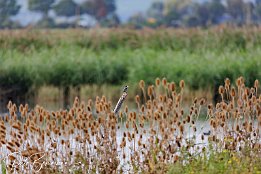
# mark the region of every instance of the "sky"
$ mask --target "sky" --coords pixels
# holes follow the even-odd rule
[[[156,1],[154,0],[118,0],[116,1],[117,5],[117,13],[122,21],[124,22],[127,21],[128,18],[134,14],[139,13],[145,13],[150,6],[152,2]]]
[[[134,14],[141,13],[145,13],[150,6],[152,2],[156,1],[154,0],[116,0],[117,11],[116,12],[120,18],[120,19],[122,22],[126,22],[130,16],[131,16]],[[26,25],[31,22],[36,22],[41,18],[41,14],[40,13],[32,12],[28,11],[27,6],[27,0],[17,0],[17,1],[22,7],[19,14],[12,19],[16,20],[20,20],[23,25]],[[83,0],[75,0],[75,2],[80,2]]]
[[[123,23],[127,21],[129,17],[130,17],[135,14],[140,13],[145,13],[148,9],[152,3],[152,2],[157,1],[165,1],[163,0],[116,0],[116,4],[117,8],[116,12],[118,15],[120,19]],[[39,13],[27,11],[27,0],[17,0],[17,2],[23,7],[20,9],[20,13],[12,19],[17,20],[20,22],[24,25],[26,25],[32,22],[32,23],[36,22],[41,18],[41,14]],[[208,0],[196,0],[194,1],[203,2]],[[81,2],[85,0],[83,0],[73,0],[76,2]],[[247,1],[256,1],[254,0],[244,0]],[[50,15],[54,15],[52,12]]]

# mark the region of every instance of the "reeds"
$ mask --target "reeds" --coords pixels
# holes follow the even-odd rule
[[[146,172],[150,173],[166,172],[166,166],[177,162],[188,163],[196,154],[208,151],[221,151],[225,150],[245,155],[247,149],[251,157],[256,157],[260,153],[261,97],[258,93],[258,80],[255,81],[253,88],[246,88],[244,80],[241,76],[237,81],[235,88],[226,78],[225,87],[221,86],[219,90],[222,100],[215,105],[211,104],[206,105],[205,99],[194,99],[189,110],[181,103],[185,93],[185,81],[180,81],[179,89],[174,82],[168,82],[166,78],[162,79],[156,79],[155,86],[150,85],[146,88],[144,81],[140,81],[139,85],[142,91],[143,98],[137,94],[136,98],[137,109],[128,109],[127,105],[121,111],[118,117],[112,112],[111,102],[107,100],[105,96],[96,97],[95,101],[89,100],[85,103],[76,98],[71,108],[67,110],[49,111],[38,105],[29,111],[28,105],[18,107],[10,101],[8,105],[9,115],[0,118],[0,147],[2,154],[1,158],[6,164],[8,171],[15,173],[26,173],[30,171],[72,173],[78,171],[85,173],[97,172],[104,173]],[[203,125],[197,126],[203,108],[207,108],[206,119]],[[209,125],[208,130],[201,127]],[[208,133],[202,131],[210,131]]]

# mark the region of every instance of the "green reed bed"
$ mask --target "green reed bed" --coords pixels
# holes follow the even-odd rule
[[[83,85],[117,84],[130,83],[134,83],[140,79],[145,79],[148,83],[152,83],[155,77],[166,77],[169,79],[178,80],[185,79],[191,89],[211,89],[217,90],[218,84],[222,83],[224,78],[228,77],[234,81],[240,75],[248,77],[247,84],[252,84],[255,79],[261,79],[260,61],[261,53],[260,45],[261,41],[261,28],[244,28],[218,27],[205,30],[201,29],[169,29],[165,28],[153,30],[149,29],[135,30],[123,28],[113,29],[98,29],[84,30],[80,29],[68,30],[12,30],[0,31],[0,86],[1,90],[0,94],[6,94],[14,91],[18,95],[36,93],[42,85],[52,86],[63,88],[66,94],[70,87],[74,87],[78,88]]]
[[[58,87],[65,86],[78,86],[86,84],[120,84],[123,82],[133,83],[139,79],[146,79],[150,84],[155,77],[161,77],[165,76],[169,79],[181,80],[182,78],[186,80],[192,89],[207,88],[212,87],[223,82],[223,78],[228,77],[233,80],[240,75],[249,77],[247,84],[252,84],[255,79],[261,79],[261,63],[260,59],[261,55],[261,48],[252,49],[248,51],[219,52],[214,50],[197,51],[197,52],[165,50],[156,50],[147,48],[143,48],[135,50],[126,49],[122,48],[117,50],[104,50],[100,52],[95,52],[91,50],[72,45],[72,46],[57,47],[50,49],[44,49],[23,54],[18,51],[0,51],[1,58],[0,71],[1,88],[9,88],[24,87],[23,91],[27,91],[33,87],[38,87],[42,85],[53,85]]]

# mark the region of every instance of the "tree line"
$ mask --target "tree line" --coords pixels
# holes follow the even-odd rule
[[[139,28],[146,26],[151,27],[157,27],[161,26],[172,27],[194,27],[198,26],[207,27],[213,25],[218,25],[224,23],[230,23],[236,25],[248,25],[253,24],[257,25],[260,24],[261,18],[261,0],[250,1],[238,0],[211,0],[200,2],[193,0],[173,0],[155,1],[145,13],[134,14],[129,18],[127,22],[122,23],[119,18],[116,12],[116,5],[115,0],[84,0],[77,4],[74,0],[62,0],[58,1],[54,0],[27,0],[28,10],[41,13],[43,18],[35,25],[39,27],[56,27],[61,28],[72,27],[82,25],[79,21],[86,20],[94,20],[94,25],[98,25],[108,27],[113,27],[123,25],[133,26]],[[0,0],[0,28],[16,28],[21,27],[21,24],[12,20],[12,17],[18,14],[22,6],[18,5],[17,0]],[[68,18],[72,17],[74,20],[57,23],[55,17],[63,17]],[[54,12],[55,16],[50,16],[50,11]],[[82,18],[84,15],[90,18]],[[90,26],[85,24],[85,28]]]
[[[57,2],[56,0],[27,0],[28,11],[29,10],[33,12],[37,12],[42,14],[42,19],[35,25],[41,27],[60,27],[62,28],[75,26],[80,19],[83,15],[87,15],[101,25],[107,26],[111,26],[119,24],[119,20],[115,12],[116,9],[115,0],[86,0],[79,3],[74,2],[76,1],[70,0],[61,0]],[[17,15],[21,7],[16,0],[0,0],[0,28],[17,28],[20,24],[11,20],[11,17]],[[63,17],[77,17],[71,22],[55,23],[54,17],[50,17],[50,11],[54,10],[56,18],[62,16]]]
[[[157,1],[153,3],[145,15],[143,14],[136,14],[128,21],[138,27],[144,26],[156,27],[160,26],[175,27],[195,27],[199,26],[206,27],[214,25],[218,25],[223,23],[227,23],[239,26],[244,25],[256,25],[260,24],[261,20],[261,0],[250,1],[238,0],[211,0],[200,2],[196,2],[192,0],[167,0],[163,1]]]

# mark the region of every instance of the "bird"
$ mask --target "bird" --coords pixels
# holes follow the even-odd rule
[[[123,90],[123,94],[122,95],[118,101],[113,111],[115,115],[117,115],[122,105],[128,94],[127,95],[128,87],[130,86],[125,85],[127,86],[124,86]]]

